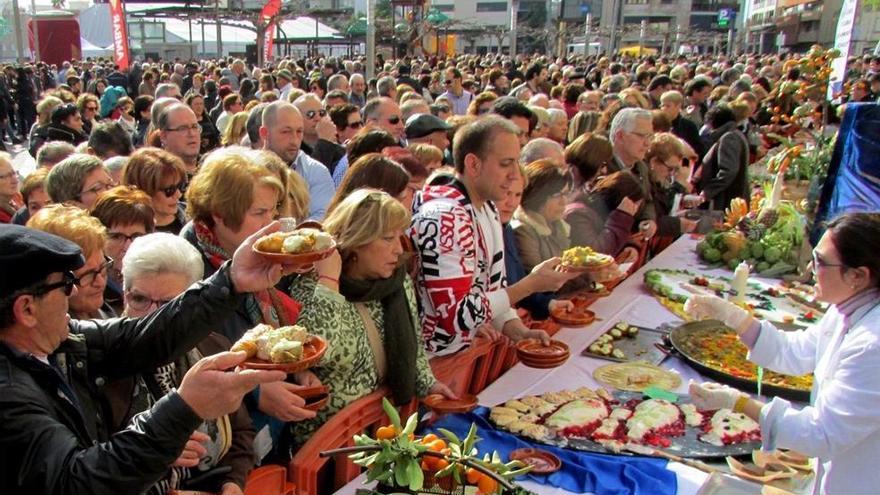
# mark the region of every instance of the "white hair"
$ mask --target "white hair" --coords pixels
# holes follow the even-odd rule
[[[523,166],[538,160],[550,157],[555,153],[564,154],[564,149],[561,144],[548,138],[537,138],[530,141],[522,148],[519,161]]]
[[[551,125],[559,121],[565,120],[567,119],[567,115],[565,111],[557,108],[549,108],[545,111],[547,111],[549,117],[549,121],[550,125]]]
[[[188,286],[201,279],[204,274],[204,266],[202,258],[198,250],[183,238],[167,233],[153,233],[137,238],[132,242],[123,259],[123,286],[126,291],[132,286],[134,280],[145,275],[153,275],[171,273],[186,276]]]
[[[637,119],[647,119],[648,121],[652,121],[652,115],[649,110],[638,108],[624,108],[617,113],[611,124],[609,132],[609,136],[613,142],[615,139],[618,132],[621,131],[631,132],[635,127],[635,123]]]

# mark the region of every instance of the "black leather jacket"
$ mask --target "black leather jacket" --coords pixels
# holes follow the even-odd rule
[[[146,414],[142,422],[110,436],[106,403],[101,397],[101,388],[112,380],[152,370],[179,357],[209,335],[216,323],[225,320],[239,305],[241,296],[233,293],[227,264],[206,280],[195,285],[173,301],[146,318],[81,321],[73,320],[69,323],[70,336],[49,359],[51,366],[0,343],[0,494],[135,494],[143,492],[163,476],[182,451],[190,435],[202,421],[176,392],[163,397]]]

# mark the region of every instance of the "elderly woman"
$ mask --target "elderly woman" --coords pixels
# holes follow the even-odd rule
[[[511,224],[516,237],[518,251],[524,268],[528,272],[545,260],[559,256],[570,245],[568,224],[563,220],[566,204],[566,198],[570,190],[571,181],[568,175],[551,161],[545,159],[530,163],[524,169],[526,187],[523,191],[521,205],[515,213]]]
[[[87,211],[77,207],[58,204],[46,206],[40,210],[28,221],[27,226],[57,235],[77,244],[80,248],[86,263],[73,273],[79,281],[77,291],[69,297],[69,315],[75,319],[104,319],[117,316],[113,310],[104,300],[104,292],[107,282],[108,272],[114,261],[103,253],[106,243],[106,229],[99,220],[89,215]]]
[[[254,160],[250,150],[240,147],[217,149],[206,157],[199,171],[194,177],[186,193],[187,211],[192,219],[179,234],[200,252],[206,276],[212,274],[225,262],[230,259],[235,251],[246,238],[272,222],[285,191],[284,186],[273,171]],[[268,434],[259,438],[270,438],[271,444],[261,442],[256,451],[263,453],[280,448],[282,422],[296,421],[315,416],[313,412],[301,408],[305,403],[295,392],[295,385],[281,382],[262,386],[252,394],[248,407],[257,430],[267,428]],[[301,306],[286,294],[274,289],[248,294],[233,317],[218,323],[216,331],[234,343],[249,329],[260,323],[277,327],[296,323]],[[312,384],[318,382],[310,372],[301,372],[293,376],[299,383]],[[277,454],[285,456],[285,452],[276,450]]]
[[[149,490],[148,494],[163,495],[168,491],[182,488],[199,489],[223,495],[242,495],[247,475],[254,463],[253,443],[254,434],[246,408],[242,405],[235,413],[204,422],[193,436],[190,444],[199,443],[200,447],[189,445],[165,477]],[[203,277],[203,268],[198,251],[183,239],[167,233],[156,233],[137,238],[131,245],[124,257],[123,280],[125,306],[124,317],[146,317]],[[232,343],[214,332],[178,360],[136,378],[138,394],[125,393],[132,389],[117,382],[108,387],[107,397],[112,409],[129,415],[148,410],[157,400],[180,385],[183,376],[200,358],[228,350]],[[188,485],[187,480],[217,468],[228,468],[232,470],[211,477],[195,486]]]
[[[813,251],[812,273],[816,281],[815,294],[817,299],[831,305],[821,320],[804,330],[793,332],[781,331],[768,322],[760,322],[740,307],[714,296],[691,296],[684,309],[697,319],[718,319],[736,331],[740,339],[750,350],[748,359],[761,366],[790,375],[814,374],[810,405],[796,408],[787,401],[778,397],[764,404],[735,389],[711,383],[690,385],[690,392],[698,409],[709,410],[727,408],[743,414],[760,423],[764,449],[788,448],[819,459],[820,465],[814,493],[864,495],[876,493],[880,480],[875,460],[880,458],[880,382],[876,379],[880,370],[880,260],[880,213],[850,213],[833,220]]]
[[[109,270],[107,284],[104,295],[105,302],[118,312],[122,312],[122,284],[123,260],[127,250],[134,240],[154,231],[154,214],[150,198],[146,193],[130,186],[118,186],[101,194],[91,212],[107,229],[107,240],[104,251],[107,256],[115,261]]]
[[[88,210],[92,208],[97,200],[99,194],[110,189],[116,185],[111,176],[100,159],[92,155],[84,154],[73,154],[55,165],[46,177],[46,189],[52,201],[56,203],[67,203]]]
[[[328,340],[328,350],[315,372],[331,392],[329,403],[314,420],[293,425],[294,440],[301,443],[328,418],[351,402],[374,391],[383,383],[388,383],[396,402],[402,403],[434,392],[453,397],[448,388],[433,377],[421,341],[416,298],[412,282],[402,264],[403,249],[400,240],[410,222],[409,212],[391,195],[376,190],[359,189],[346,196],[325,218],[324,229],[337,240],[338,252],[317,264],[315,276],[299,276],[291,287],[291,294],[304,303],[300,321],[310,331]]]
[[[49,170],[45,168],[39,168],[23,179],[20,191],[24,205],[15,214],[12,219],[12,223],[24,226],[32,215],[51,202],[51,200],[45,187],[45,183]]]
[[[0,152],[0,223],[11,223],[13,217],[21,206],[18,202],[19,194],[19,180],[17,171],[13,168],[11,158],[6,152]]]
[[[684,217],[670,216],[675,195],[687,193],[686,189],[676,181],[676,175],[681,167],[684,156],[682,141],[672,133],[657,133],[652,137],[650,146],[645,158],[651,172],[651,195],[656,208],[658,227],[658,236],[675,239],[683,233],[691,232],[695,229],[697,222]]]
[[[154,215],[154,222],[156,231],[178,234],[183,227],[187,220],[185,206],[180,202],[186,187],[186,171],[183,163],[180,158],[168,152],[158,148],[142,148],[131,155],[122,172],[122,184],[136,187],[150,196]]]

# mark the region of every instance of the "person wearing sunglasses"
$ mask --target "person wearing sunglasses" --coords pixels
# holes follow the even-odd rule
[[[100,107],[99,100],[94,94],[88,93],[83,93],[78,98],[76,104],[82,119],[82,131],[87,135],[91,134],[92,129],[97,123],[97,118]]]
[[[205,422],[237,412],[244,396],[260,384],[279,383],[287,376],[282,372],[236,369],[245,358],[244,353],[225,352],[197,361],[182,377],[176,390],[157,396],[158,400],[123,428],[117,428],[102,396],[106,383],[150,371],[179,358],[210,334],[216,323],[232,316],[245,294],[274,286],[294,268],[266,261],[254,253],[251,246],[261,236],[279,230],[277,222],[247,240],[242,249],[213,276],[193,286],[147,318],[82,321],[68,318],[68,298],[78,294],[76,273],[85,263],[78,245],[55,235],[15,225],[0,225],[0,363],[0,369],[9,371],[0,402],[0,493],[143,493],[167,472],[191,440],[191,434]]]
[[[363,115],[367,126],[384,130],[391,134],[400,144],[404,143],[405,137],[405,123],[403,120],[399,105],[393,99],[386,97],[380,97],[369,100],[365,105]]]
[[[466,115],[469,106],[474,97],[473,93],[465,90],[462,85],[462,73],[456,68],[448,68],[444,74],[444,86],[446,90],[443,94],[450,103],[453,114],[458,115]]]
[[[108,279],[103,298],[117,313],[121,313],[123,309],[122,273],[124,256],[134,240],[154,231],[154,214],[149,195],[135,187],[122,185],[101,194],[90,214],[99,220],[106,229],[106,242],[104,250],[105,255],[115,261],[108,271]]]
[[[314,159],[322,163],[332,173],[338,162],[345,154],[345,148],[338,144],[336,127],[324,108],[320,99],[313,93],[307,93],[296,99],[293,103],[300,112],[303,118],[303,140],[299,148]]]
[[[90,216],[86,210],[73,206],[58,204],[45,207],[37,212],[28,222],[28,227],[50,233],[77,243],[82,251],[85,259],[85,264],[73,272],[78,280],[78,290],[69,300],[71,317],[82,319],[104,319],[116,316],[116,312],[104,301],[104,291],[107,284],[109,270],[113,263],[113,259],[105,255],[104,251],[107,241],[107,231],[97,218]]]
[[[353,104],[343,104],[331,108],[329,112],[330,117],[336,127],[337,133],[337,140],[341,145],[346,146],[349,141],[363,126],[363,124],[358,107]]]
[[[749,349],[748,359],[759,366],[789,375],[813,374],[813,384],[809,406],[795,405],[777,396],[765,404],[738,390],[715,383],[690,384],[690,394],[698,410],[732,409],[760,423],[764,451],[782,448],[795,450],[819,462],[815,493],[874,494],[880,481],[875,461],[880,455],[880,385],[876,378],[880,363],[880,249],[880,213],[847,213],[831,221],[813,251],[812,273],[815,280],[815,299],[830,305],[818,321],[799,331],[782,331],[769,322],[756,320],[750,313],[724,299],[707,295],[691,296],[685,305],[685,312],[696,320],[715,319],[723,322],[737,333],[741,342]]]
[[[182,162],[178,157],[162,149],[146,147],[138,150],[132,154],[122,173],[122,185],[135,187],[149,195],[154,215],[155,230],[175,234],[179,233],[187,221],[185,206],[181,201],[187,185],[187,178],[186,171]]]

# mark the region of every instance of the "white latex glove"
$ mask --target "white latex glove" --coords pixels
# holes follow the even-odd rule
[[[729,386],[711,382],[697,383],[692,380],[689,383],[689,393],[694,404],[698,410],[704,410],[709,411],[721,409],[728,409],[733,410],[738,399],[746,394]]]
[[[689,297],[684,306],[685,313],[692,317],[695,320],[715,319],[720,321],[741,335],[744,332],[754,318],[744,309],[728,301],[713,295],[704,295],[696,294]]]

